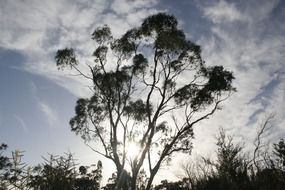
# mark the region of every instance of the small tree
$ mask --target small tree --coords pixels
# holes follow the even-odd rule
[[[119,39],[114,38],[109,27],[105,26],[97,28],[92,35],[92,39],[96,42],[97,46],[93,54],[95,61],[94,65],[88,65],[90,73],[85,73],[81,70],[73,49],[68,48],[58,51],[55,57],[58,68],[69,67],[76,70],[82,76],[93,82],[93,95],[89,98],[80,98],[77,102],[75,110],[76,114],[70,121],[71,130],[80,135],[87,143],[93,141],[99,142],[103,148],[103,152],[98,145],[94,151],[113,161],[116,166],[117,172],[116,189],[122,189],[123,184],[126,184],[125,179],[129,179],[130,189],[136,189],[138,175],[144,163],[148,166],[148,178],[146,189],[150,189],[154,178],[163,163],[170,160],[172,155],[177,152],[190,153],[192,149],[193,126],[212,115],[219,107],[220,103],[224,100],[235,90],[232,86],[233,74],[220,66],[206,67],[201,57],[201,51],[200,47],[187,39],[183,31],[178,28],[178,23],[174,16],[160,13],[145,19],[141,26],[129,30]],[[124,178],[127,168],[130,168],[129,178]],[[135,152],[131,149],[134,145],[138,148]],[[132,156],[129,151],[137,153]]]
[[[252,187],[248,170],[248,164],[249,162],[244,155],[242,146],[233,142],[233,138],[225,133],[224,130],[221,130],[217,139],[216,146],[217,144],[216,159],[214,162],[209,158],[202,157],[204,161],[202,165],[203,168],[211,168],[202,173],[201,168],[197,173],[193,173],[194,168],[190,165],[187,167],[183,166],[186,176],[186,182],[189,182],[191,190],[220,190],[225,189],[232,190],[236,190],[240,189],[247,190],[253,189]],[[197,166],[200,168],[202,166]]]
[[[33,168],[33,173],[30,177],[31,179],[28,185],[31,189],[42,190],[100,190],[100,184],[102,176],[102,164],[100,160],[97,165],[93,165],[89,167],[85,166],[80,166],[77,170],[77,164],[74,159],[72,154],[68,153],[67,155],[61,156],[50,155],[49,159],[45,159],[45,163],[44,163]]]
[[[95,165],[90,166],[92,167],[80,166],[79,169],[80,176],[76,178],[75,183],[75,190],[99,190],[100,188],[101,181],[102,177],[102,162],[100,161],[98,161],[97,166]],[[87,170],[92,170],[90,171]]]
[[[230,136],[226,136],[225,132],[221,131],[219,136],[217,140],[218,151],[217,152],[217,162],[216,166],[218,177],[226,183],[230,185],[232,189],[246,189],[246,185],[247,185],[249,181],[248,174],[248,162],[246,158],[242,154],[243,147],[239,145],[234,144],[233,142],[233,138]]]
[[[75,163],[72,155],[70,154],[65,155],[67,156],[58,156],[50,155],[50,159],[45,159],[45,163],[34,168],[34,174],[30,183],[30,186],[36,189],[41,190],[51,189],[56,190],[68,190],[73,188],[75,182],[76,172]]]
[[[2,181],[8,189],[21,190],[23,190],[28,189],[27,184],[29,183],[30,177],[31,167],[29,167],[22,161],[23,155],[23,151],[15,150],[16,151],[12,151],[12,157],[7,159],[9,159],[5,168],[5,173]]]
[[[285,143],[284,139],[280,139],[278,143],[274,143],[274,154],[276,157],[276,164],[277,168],[283,170],[285,173]]]
[[[269,151],[265,149],[269,147],[267,147],[265,146],[266,142],[262,142],[264,137],[269,131],[272,127],[272,122],[274,118],[274,114],[269,114],[271,115],[268,115],[260,125],[260,126],[257,132],[257,135],[254,142],[255,149],[254,149],[252,162],[254,167],[257,171],[258,172],[260,172],[261,168],[267,167],[271,167],[272,163],[269,154],[268,156]]]

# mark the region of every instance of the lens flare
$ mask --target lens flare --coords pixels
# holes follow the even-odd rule
[[[132,159],[132,160],[139,155],[140,151],[140,150],[139,146],[135,143],[134,142],[130,142],[126,148],[126,155],[128,159]]]

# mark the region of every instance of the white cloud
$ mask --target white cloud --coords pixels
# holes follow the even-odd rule
[[[241,21],[245,21],[246,19],[246,17],[237,9],[233,3],[230,3],[224,0],[221,0],[213,6],[206,7],[204,10],[204,12],[205,16],[209,18],[212,22],[217,23],[226,22]]]
[[[217,133],[219,126],[223,127],[233,135],[246,142],[246,146],[252,146],[259,122],[267,115],[273,112],[277,114],[275,120],[276,127],[271,131],[273,134],[266,139],[277,140],[285,131],[280,127],[284,121],[284,113],[285,104],[280,102],[285,102],[285,81],[282,75],[284,74],[285,52],[285,45],[284,28],[279,26],[282,22],[282,18],[275,15],[273,11],[278,5],[278,1],[266,1],[262,3],[255,1],[256,6],[250,6],[250,3],[241,6],[237,6],[226,1],[219,1],[219,3],[213,5],[202,9],[209,20],[214,22],[211,28],[212,34],[208,36],[204,36],[197,42],[202,46],[204,59],[208,65],[223,65],[227,69],[233,71],[236,78],[234,84],[238,91],[225,103],[223,110],[219,112],[212,118],[200,127],[196,129],[197,143],[199,149],[203,140],[202,135],[206,138],[210,137]],[[243,21],[233,25],[232,21]],[[203,147],[199,150],[205,150],[209,148]]]
[[[142,0],[130,1],[118,1],[120,0],[111,1],[91,0],[77,1],[63,0],[61,1],[53,0],[42,2],[34,0],[20,1],[11,1],[5,0],[0,2],[0,26],[1,24],[0,32],[1,36],[0,43],[0,47],[20,51],[27,57],[24,68],[27,71],[44,76],[66,88],[72,93],[77,96],[86,96],[89,90],[85,80],[80,77],[71,77],[69,72],[64,72],[58,71],[55,65],[54,56],[55,52],[59,49],[67,47],[72,47],[76,49],[81,63],[90,62],[94,62],[90,56],[94,50],[94,44],[90,38],[93,31],[98,25],[109,24],[115,36],[119,36],[128,29],[139,24],[139,21],[157,10],[153,7],[157,2],[156,0],[146,1]],[[82,69],[86,72],[88,68],[83,66]]]
[[[113,11],[118,14],[128,15],[131,13],[133,13],[141,10],[142,9],[149,9],[153,8],[153,7],[157,2],[157,0],[143,1],[145,0],[114,0],[110,6]]]

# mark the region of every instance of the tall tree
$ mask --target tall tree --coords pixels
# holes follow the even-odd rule
[[[93,54],[96,63],[88,66],[90,73],[84,73],[79,64],[73,49],[69,48],[58,50],[55,57],[58,68],[62,69],[68,67],[76,70],[81,75],[93,83],[93,95],[89,98],[80,98],[77,102],[75,110],[76,114],[70,121],[71,130],[82,137],[88,143],[93,141],[101,143],[102,147],[97,146],[94,151],[113,161],[116,166],[117,172],[116,189],[121,189],[127,184],[131,190],[137,189],[137,179],[144,163],[148,170],[148,178],[146,189],[150,189],[154,178],[162,164],[170,159],[176,152],[190,153],[192,149],[193,126],[212,115],[218,109],[220,104],[235,90],[232,86],[233,74],[220,66],[206,67],[201,57],[201,50],[199,46],[187,39],[183,31],[178,28],[178,22],[174,16],[162,13],[146,17],[140,26],[129,30],[118,39],[113,38],[109,27],[105,25],[96,29],[92,35],[92,39],[96,42],[96,48]],[[129,151],[138,152],[133,156]],[[136,151],[131,147],[138,146]],[[131,173],[126,173],[129,167]]]

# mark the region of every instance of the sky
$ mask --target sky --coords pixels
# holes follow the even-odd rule
[[[224,128],[226,132],[248,147],[252,147],[258,128],[269,114],[275,115],[271,128],[264,137],[264,142],[275,142],[280,138],[285,137],[285,1],[279,0],[202,0],[99,0],[51,0],[47,1],[29,0],[0,0],[0,141],[9,145],[9,151],[17,149],[24,151],[24,160],[29,163],[42,163],[42,156],[46,156],[50,153],[59,154],[70,151],[82,163],[90,164],[102,159],[88,148],[81,139],[70,131],[69,120],[74,115],[74,108],[77,98],[90,96],[88,85],[84,79],[72,75],[70,71],[58,71],[54,60],[54,56],[57,50],[66,47],[73,47],[79,52],[81,61],[92,62],[91,54],[95,47],[90,37],[96,27],[107,24],[111,27],[114,36],[118,37],[127,30],[140,24],[145,17],[160,12],[166,12],[175,16],[189,39],[201,46],[203,58],[208,66],[215,65],[222,65],[228,70],[233,71],[235,77],[234,86],[238,89],[228,100],[223,103],[223,109],[218,111],[214,116],[196,126],[194,130],[195,135],[193,155],[211,155],[215,148],[215,138],[220,128]],[[176,168],[171,167],[162,169],[174,177]],[[178,158],[173,162],[180,162],[182,158]]]

